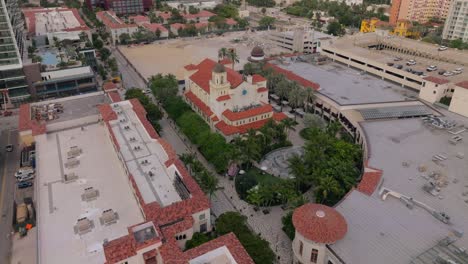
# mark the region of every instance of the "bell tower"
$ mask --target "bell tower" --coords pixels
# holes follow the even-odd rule
[[[228,95],[229,90],[230,88],[230,84],[227,79],[227,75],[225,67],[221,64],[217,63],[214,67],[212,71],[212,77],[210,81],[210,90],[212,94],[213,94],[217,97],[224,95]]]

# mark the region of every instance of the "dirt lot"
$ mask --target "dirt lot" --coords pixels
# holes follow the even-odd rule
[[[254,46],[258,45],[263,46],[266,55],[276,54],[287,51],[264,42],[264,36],[268,32],[257,32],[253,33],[241,32],[231,32],[223,36],[180,39],[161,41],[142,46],[120,46],[119,48],[123,54],[127,59],[145,79],[158,73],[164,73],[162,74],[172,73],[179,79],[183,79],[183,66],[192,63],[197,63],[206,58],[217,59],[218,50],[223,47],[230,48],[235,48],[239,57],[239,63],[235,67],[238,71],[246,63],[251,51]]]

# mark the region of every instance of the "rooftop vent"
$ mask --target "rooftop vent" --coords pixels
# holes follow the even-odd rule
[[[88,219],[88,218],[85,217],[83,218],[78,219],[77,223],[74,227],[74,230],[75,234],[83,235],[89,232],[94,228],[94,224],[93,221]]]
[[[67,162],[65,163],[65,167],[68,168],[73,168],[79,165],[80,163],[81,162],[77,159],[73,157],[74,158],[68,158]]]
[[[129,140],[132,142],[136,141],[136,138],[135,137],[131,137]]]
[[[113,107],[115,108],[119,108],[119,105],[118,104],[114,104]]]
[[[124,112],[121,111],[117,111],[117,114],[120,115]]]
[[[77,147],[78,146],[74,146],[72,147],[71,147],[69,151],[67,153],[68,158],[74,158],[78,156],[82,153],[82,149]]]
[[[141,161],[142,166],[143,165],[147,165],[151,163],[147,160],[145,160]]]
[[[74,181],[78,178],[78,177],[79,176],[74,173],[70,173],[68,174],[64,174],[64,182],[67,183]]]
[[[129,130],[131,128],[128,126],[124,126],[125,131],[126,130]]]
[[[84,192],[81,197],[82,197],[82,201],[88,201],[96,200],[99,195],[99,191],[93,188],[93,187],[89,187],[85,189]]]
[[[141,149],[141,147],[140,146],[136,146],[132,149],[136,151],[142,150]]]
[[[125,119],[120,119],[119,122],[124,123],[128,121]]]
[[[116,223],[119,218],[118,214],[111,209],[109,209],[104,211],[101,217],[99,218],[100,220],[101,225],[105,225],[107,226]]]

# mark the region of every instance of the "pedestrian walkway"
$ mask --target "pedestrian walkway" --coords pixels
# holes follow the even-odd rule
[[[194,153],[203,165],[213,173],[218,176],[219,181],[219,185],[222,189],[215,192],[211,199],[211,208],[214,215],[218,216],[225,212],[232,211],[237,211],[246,216],[248,224],[252,229],[256,233],[269,242],[272,249],[279,258],[279,263],[288,264],[292,262],[292,254],[291,241],[281,229],[282,225],[281,219],[287,212],[283,210],[278,206],[272,207],[270,213],[265,215],[261,211],[255,212],[252,206],[239,198],[235,190],[234,182],[223,176],[218,175],[214,169],[183,134],[179,133],[177,128],[171,120],[164,118],[159,122],[162,128],[161,134],[162,138],[172,145],[177,154],[190,153]]]

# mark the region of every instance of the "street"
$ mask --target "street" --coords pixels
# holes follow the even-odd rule
[[[17,123],[14,118],[10,119],[0,118],[0,123],[2,131],[0,131],[0,210],[1,214],[0,223],[0,263],[9,263],[11,255],[11,239],[12,225],[14,213],[14,208],[15,184],[16,180],[13,176],[19,165],[20,151],[18,143],[18,135],[17,130],[11,130]],[[5,146],[9,144],[14,144],[13,152],[5,152]]]

